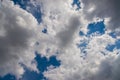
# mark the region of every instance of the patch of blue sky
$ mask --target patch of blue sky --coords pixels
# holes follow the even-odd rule
[[[86,47],[88,43],[84,41],[84,42],[81,43],[77,46],[80,47]]]
[[[113,38],[116,38],[117,37],[115,32],[112,32],[108,34]]]
[[[40,6],[38,5],[34,5],[30,3],[30,0],[13,0],[14,4],[17,4],[18,5],[23,9],[29,12],[30,12],[37,20],[39,24],[42,20],[42,17],[41,19],[42,15],[41,10],[40,11]],[[29,6],[29,10],[28,8]]]
[[[21,79],[19,80],[48,80],[44,77],[43,73],[39,72],[39,73],[34,71],[28,70],[30,69],[25,68],[25,70],[24,74],[23,74]]]
[[[81,8],[80,3],[80,1],[78,0],[73,0],[72,5],[73,6],[77,6],[76,10],[79,10]]]
[[[41,31],[46,34],[47,32],[47,28],[45,28]]]
[[[0,77],[0,80],[16,80],[16,77],[15,76],[11,74],[8,74],[3,77]]]
[[[30,1],[31,0],[11,0],[15,3],[13,4],[18,4],[21,8],[26,9],[26,8],[28,5]]]
[[[81,53],[81,57],[84,59],[85,59],[87,55],[86,48],[89,42],[89,40],[81,40],[79,44],[77,44],[78,48],[80,48]]]
[[[106,49],[111,52],[113,52],[113,51],[115,47],[115,45],[109,45],[111,44],[107,45]]]
[[[111,44],[107,45],[106,49],[109,51],[113,52],[114,49],[120,49],[120,39],[119,39],[117,40],[116,40],[115,44]]]
[[[36,18],[38,22],[39,24],[42,20],[42,14],[40,8],[40,6],[35,6],[31,5],[29,10],[27,11],[31,13],[32,13],[35,18]]]
[[[35,60],[36,60],[38,65],[37,66],[38,70],[42,72],[47,71],[47,67],[52,66],[50,65],[54,66],[54,68],[61,66],[60,65],[60,60],[58,60],[57,61],[56,56],[52,56],[48,59],[45,57],[41,57],[41,55],[39,55],[36,51],[36,56]]]
[[[104,21],[101,21],[96,23],[94,22],[95,23],[90,23],[87,28],[88,29],[87,36],[91,35],[95,33],[100,34],[101,35],[105,33],[105,28]]]
[[[120,39],[118,39],[115,43],[117,49],[120,49]]]
[[[84,36],[85,35],[84,32],[80,31],[79,34],[80,36]]]

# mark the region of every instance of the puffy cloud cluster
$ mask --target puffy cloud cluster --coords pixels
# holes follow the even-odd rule
[[[104,74],[103,73],[107,74],[110,72],[106,72],[104,68],[104,70],[101,69],[101,67],[103,68],[107,66],[108,64],[114,67],[114,66],[118,66],[117,65],[113,65],[114,62],[116,62],[116,64],[120,64],[119,63],[115,61],[120,58],[119,57],[117,58],[116,52],[117,54],[118,50],[113,52],[110,52],[105,49],[105,48],[109,43],[113,44],[115,40],[109,36],[105,34],[106,35],[100,36],[96,36],[91,38],[88,45],[86,47],[84,51],[85,51],[85,53],[80,50],[82,49],[78,49],[75,45],[75,44],[74,43],[71,47],[70,45],[69,48],[65,48],[64,50],[65,50],[64,52],[59,54],[58,59],[62,60],[61,61],[61,66],[58,68],[54,69],[50,69],[50,70],[45,72],[44,75],[50,80],[57,80],[59,78],[61,80],[98,80],[102,79],[105,80],[108,78],[104,77],[103,78]],[[84,59],[82,56],[82,54],[84,54],[87,53],[87,54]],[[114,72],[109,74],[114,74],[115,76],[117,75],[113,73],[115,72],[112,67],[111,70],[113,70],[113,71]],[[84,39],[82,40],[89,39],[87,38],[82,38],[82,36],[80,40]],[[107,79],[110,80],[115,80],[110,77],[112,76],[107,76],[112,79]],[[103,63],[106,63],[106,64],[103,65]],[[110,63],[107,63],[108,62],[110,61]],[[108,66],[106,69],[109,68]],[[75,43],[77,41],[73,42]],[[100,71],[102,70],[103,72]],[[103,75],[100,75],[101,74]]]
[[[119,9],[118,0],[110,0],[112,1],[106,0],[97,1],[95,0],[81,0],[81,2],[82,6],[80,10],[76,10],[76,8],[70,4],[72,4],[71,0],[31,0],[31,3],[35,5],[39,5],[41,6],[42,18],[42,22],[38,25],[36,25],[37,23],[33,16],[25,11],[14,5],[13,4],[12,2],[5,0],[0,10],[0,40],[0,46],[0,50],[2,57],[0,58],[0,62],[2,66],[0,66],[0,69],[3,70],[0,74],[2,75],[7,73],[10,72],[14,74],[19,74],[17,75],[23,74],[24,70],[20,65],[20,63],[26,64],[25,65],[33,70],[35,70],[35,66],[32,66],[31,62],[34,58],[34,50],[36,50],[43,56],[49,57],[53,55],[56,55],[57,59],[61,61],[61,63],[60,67],[54,68],[48,67],[49,70],[44,72],[44,76],[50,80],[105,80],[119,80],[119,78],[118,74],[120,73],[119,68],[119,56],[116,54],[120,51],[117,49],[113,50],[113,52],[106,50],[106,46],[110,44],[114,44],[116,40],[116,39],[111,37],[109,34],[107,30],[106,30],[104,34],[101,35],[96,33],[92,35],[88,36],[79,36],[79,31],[87,32],[87,26],[89,22],[93,22],[94,18],[98,17],[99,18],[103,19],[110,18],[110,21],[107,27],[108,28],[112,30],[117,29],[119,29]],[[82,47],[78,48],[77,44],[81,43],[79,42],[81,41],[88,41],[86,46],[84,47],[84,51],[83,51]],[[33,47],[33,43],[35,40],[33,39],[37,39],[39,45]],[[38,33],[38,31],[42,31],[43,28],[46,28],[48,32],[45,34],[41,32]],[[35,26],[39,26],[37,28],[37,34],[38,35],[34,36],[34,32]],[[84,53],[85,55],[83,59],[83,57]],[[108,3],[108,6],[105,5]],[[13,70],[15,69],[16,71]]]
[[[111,19],[109,23],[110,26],[107,26],[107,29],[112,29],[110,30],[118,29],[119,23],[114,20],[115,16],[117,15],[114,10],[112,11],[112,9],[116,9],[112,3],[114,2],[110,2],[109,7],[103,6],[101,5],[104,5],[109,1],[105,0],[107,1],[83,0],[81,1],[82,7],[81,9],[76,11],[76,9],[69,4],[72,4],[72,1],[66,0],[68,1],[58,0],[43,0],[35,0],[42,5],[41,9],[43,14],[42,19],[43,20],[40,26],[42,27],[46,27],[48,30],[48,34],[45,34],[45,37],[41,36],[42,42],[39,44],[45,44],[41,47],[43,51],[39,51],[45,56],[56,55],[59,60],[61,60],[61,63],[60,67],[56,68],[49,68],[49,70],[43,73],[48,78],[48,80],[97,80],[103,79],[104,80],[118,80],[119,78],[118,73],[115,73],[117,69],[119,62],[116,62],[119,58],[117,54],[120,50],[115,50],[112,52],[108,52],[110,51],[106,50],[106,46],[110,44],[114,44],[116,40],[110,36],[109,35],[107,30],[104,35],[100,35],[96,33],[95,34],[90,36],[91,37],[86,36],[80,37],[78,33],[79,29],[80,30],[84,32],[87,32],[87,26],[89,22],[93,22],[95,17],[96,18],[101,18],[95,22],[97,22],[101,21],[100,19],[112,18]],[[85,40],[89,42],[88,43],[87,45],[84,49],[84,51],[82,51],[81,47],[80,49],[75,45],[81,41]],[[45,52],[47,48],[49,48],[51,52]],[[105,8],[109,11],[110,10],[107,15]],[[83,54],[87,54],[86,55],[83,59]],[[55,54],[55,50],[57,53],[57,50],[59,54]],[[114,66],[113,63],[117,63]],[[113,26],[115,26],[116,25],[115,29]],[[110,13],[110,12],[114,12],[112,13]]]
[[[33,63],[34,57],[35,57],[33,48],[35,40],[34,40],[36,25],[37,27],[37,22],[35,18],[30,14],[23,10],[17,6],[14,5],[12,1],[6,0],[4,0],[1,4],[0,2],[1,7],[0,5],[0,75],[2,76],[8,73],[16,75],[18,77],[20,77],[24,72],[24,70],[21,64],[23,64],[27,66],[29,68],[33,70],[37,70],[35,65],[37,64]]]
[[[81,26],[82,24],[80,19],[83,17],[80,17],[78,12],[75,12],[75,10],[72,6],[72,1],[70,0],[68,0],[65,2],[62,0],[61,1],[57,0],[49,0],[51,1],[43,0],[36,0],[36,3],[34,4],[41,5],[41,11],[43,15],[42,16],[42,21],[40,25],[40,28],[46,28],[48,32],[46,33],[48,34],[42,34],[40,33],[39,39],[40,45],[36,48],[39,48],[36,50],[39,50],[43,55],[47,56],[56,55],[55,53],[61,49],[66,49],[66,45],[67,47],[71,42],[72,44],[73,40],[76,36],[76,34],[78,34],[80,28],[80,24]],[[49,52],[46,52],[46,51],[49,47]],[[58,5],[57,6],[57,7],[54,6]]]
[[[68,67],[66,69],[65,66],[61,66],[59,69],[55,69],[50,71],[46,74],[45,72],[46,77],[47,76],[49,80],[58,80],[56,79],[65,80],[102,80],[100,79],[107,80],[119,80],[120,77],[119,76],[120,71],[119,70],[119,65],[120,67],[119,62],[119,56],[115,57],[107,58],[100,63],[100,65],[95,67],[95,66],[94,64],[90,63],[92,64],[90,65],[90,64],[86,64],[86,66],[84,63],[80,65],[82,65],[84,64],[84,65],[82,68],[82,66],[80,67],[79,65],[79,69],[78,67],[76,68],[77,67],[72,68]],[[92,65],[94,65],[94,67],[92,66],[91,65]],[[98,68],[96,69],[93,68]],[[57,77],[54,77],[55,76]]]
[[[104,18],[109,18],[109,21],[107,25],[108,25],[108,28],[112,30],[119,29],[120,25],[119,20],[120,22],[120,17],[119,19],[120,13],[120,9],[119,11],[120,5],[119,6],[120,2],[119,0],[100,0],[102,1],[94,0],[81,0],[81,1],[83,5],[83,13],[85,14],[86,18],[86,19],[90,20],[94,20],[92,19],[97,17],[98,18],[106,19]]]

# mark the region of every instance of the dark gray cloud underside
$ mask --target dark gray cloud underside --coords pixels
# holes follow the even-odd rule
[[[70,45],[73,39],[73,37],[78,28],[80,24],[80,22],[78,18],[79,17],[74,16],[70,18],[69,23],[67,26],[64,27],[69,27],[67,29],[62,31],[57,34],[57,36],[60,40],[60,44],[59,44],[61,48],[64,47],[66,47],[69,43]]]
[[[115,29],[120,27],[120,0],[82,0],[82,1],[85,5],[85,10],[86,10],[92,5],[96,5],[94,6],[96,7],[94,11],[90,13],[86,11],[85,11],[86,15],[86,18],[90,20],[94,17],[101,17],[99,18],[111,17],[110,26],[109,24],[110,27],[108,28]]]

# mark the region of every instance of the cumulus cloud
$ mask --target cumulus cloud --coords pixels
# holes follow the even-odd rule
[[[87,78],[84,79],[86,80],[102,80],[100,79],[105,80],[119,80],[120,79],[119,72],[120,74],[119,68],[120,64],[119,66],[119,59],[120,59],[118,55],[117,57],[112,58],[114,57],[108,58],[107,58],[101,62],[101,63],[98,70],[97,71],[97,72],[91,75]]]
[[[74,44],[68,48],[63,49],[65,50],[63,54],[62,52],[58,57],[61,61],[61,65],[60,67],[55,69],[51,69],[48,71],[44,72],[44,75],[50,80],[57,80],[59,78],[61,80],[92,80],[93,78],[93,76],[97,78],[93,80],[96,80],[100,78],[95,75],[96,74],[98,74],[100,70],[102,70],[100,67],[100,66],[104,67],[106,66],[101,64],[104,62],[108,63],[106,61],[106,60],[109,61],[108,57],[109,58],[111,58],[111,60],[115,60],[117,55],[114,53],[118,53],[116,52],[118,51],[110,52],[105,49],[105,45],[106,46],[110,43],[114,43],[114,39],[109,36],[106,34],[102,35],[104,36],[95,36],[90,39],[88,40],[90,40],[86,48],[85,47],[85,51],[87,54],[84,59],[82,56],[82,54],[86,54],[85,53],[78,49],[75,45],[76,44]],[[84,40],[88,38],[81,38],[82,41],[82,39]],[[106,56],[103,54],[104,52],[106,55]],[[104,71],[103,73],[107,73],[103,70]],[[109,39],[109,43],[108,41]],[[110,64],[112,64],[111,62]]]
[[[70,0],[69,0],[65,2],[63,1],[65,0],[58,1],[60,0],[49,0],[51,1],[43,0],[36,0],[36,4],[41,5],[42,5],[41,8],[42,14],[45,14],[42,17],[42,21],[40,25],[40,28],[46,28],[47,30],[47,34],[40,34],[39,39],[40,45],[37,47],[40,53],[41,52],[43,55],[48,56],[55,55],[56,51],[65,46],[68,46],[68,44],[72,43],[74,38],[76,34],[78,34],[80,27],[80,25],[82,25],[80,20],[81,18],[78,14],[80,13],[75,12],[71,5],[72,1]],[[46,49],[49,48],[49,52],[47,53],[46,54]],[[55,7],[56,6],[58,7]]]
[[[48,67],[49,70],[44,72],[44,76],[50,80],[102,80],[119,80],[119,78],[118,74],[120,73],[119,68],[119,57],[116,53],[120,52],[119,51],[118,49],[112,51],[114,52],[109,52],[109,51],[105,49],[107,45],[112,44],[114,44],[116,40],[110,36],[109,35],[107,30],[106,29],[105,34],[100,35],[96,33],[95,34],[88,37],[89,36],[79,36],[79,30],[84,30],[83,32],[87,31],[87,26],[89,21],[93,21],[94,18],[98,17],[103,19],[104,18],[111,18],[109,24],[111,26],[107,27],[112,30],[117,29],[118,29],[120,24],[118,23],[119,19],[119,4],[118,6],[119,1],[117,0],[110,0],[112,1],[106,0],[97,1],[95,0],[81,0],[81,4],[83,4],[83,5],[80,10],[75,11],[77,10],[71,5],[73,1],[69,0],[35,0],[31,0],[31,3],[35,5],[39,5],[41,6],[42,18],[42,22],[38,25],[36,21],[32,15],[21,9],[17,6],[13,5],[14,4],[10,1],[4,0],[0,9],[0,46],[0,56],[1,54],[0,60],[0,64],[3,66],[0,66],[0,71],[1,69],[0,75],[4,75],[7,73],[11,73],[20,76],[24,71],[20,64],[21,63],[25,64],[28,67],[33,70],[36,70],[35,66],[32,66],[35,64],[31,64],[31,62],[34,58],[34,51],[36,50],[43,56],[49,57],[53,55],[56,55],[57,59],[61,61],[61,63],[60,67],[54,68],[52,68]],[[84,47],[84,51],[82,51],[82,48],[78,48],[77,45],[81,41],[88,41],[86,47]],[[38,31],[42,31],[43,27],[47,29],[47,34],[45,34],[41,32],[38,33]],[[33,47],[34,39],[39,42],[39,45]],[[38,26],[37,29],[37,34],[35,37],[34,32],[35,26]],[[83,54],[87,54],[86,55],[83,59]],[[105,5],[108,4],[108,6]]]
[[[71,44],[73,39],[74,39],[74,36],[77,31],[78,27],[80,26],[80,22],[78,18],[79,17],[73,16],[75,17],[71,17],[69,21],[67,26],[63,26],[68,28],[65,29],[67,30],[61,30],[61,31],[57,33],[56,37],[57,37],[59,41],[60,39],[60,41],[59,45],[61,49],[62,48],[67,47],[67,45]]]
[[[1,4],[0,11],[0,75],[2,76],[8,73],[10,73],[16,75],[18,77],[20,77],[24,72],[24,70],[21,65],[22,64],[26,65],[29,68],[33,70],[37,70],[35,64],[32,64],[32,62],[35,56],[34,53],[33,47],[35,40],[34,41],[35,32],[35,28],[37,24],[37,22],[35,18],[32,15],[21,9],[17,6],[14,5],[13,2],[12,2],[8,0],[4,0]]]
[[[115,24],[119,19],[118,18],[115,22],[114,18],[119,15],[112,9],[117,9],[117,6],[115,7],[113,2],[115,1],[110,1],[108,6],[105,6],[108,1],[108,0],[101,1],[89,0],[81,0],[82,4],[82,9],[81,9],[77,11],[72,6],[72,1],[68,0],[67,1],[59,0],[36,0],[38,4],[42,5],[41,8],[43,14],[42,18],[43,22],[39,25],[44,28],[45,26],[47,29],[48,33],[43,36],[41,34],[39,41],[41,46],[39,47],[38,48],[40,53],[47,57],[52,55],[56,55],[57,57],[61,62],[61,63],[60,67],[56,68],[49,68],[49,70],[44,72],[45,77],[46,77],[50,80],[98,80],[102,79],[104,80],[108,79],[109,80],[113,80],[116,78],[111,78],[110,75],[115,75],[117,79],[115,80],[118,80],[117,76],[113,73],[115,72],[113,67],[118,66],[120,65],[112,65],[114,63],[118,64],[116,57],[116,53],[120,50],[115,50],[112,52],[110,52],[105,49],[108,44],[113,44],[115,41],[115,39],[108,35],[108,31],[105,31],[105,34],[101,35],[97,34],[97,33],[88,37],[86,36],[80,37],[78,33],[79,29],[88,31],[87,30],[87,26],[89,21],[92,22],[94,18],[98,17],[102,19],[107,18],[111,18],[109,25],[111,26],[107,27],[112,30],[114,29],[113,26],[116,26],[115,29],[119,28],[119,23]],[[82,40],[88,41],[87,45],[86,46],[83,52],[81,47],[80,49],[75,45],[81,41]],[[82,57],[83,54],[86,54],[85,58]],[[49,52],[46,52],[47,48],[49,48]],[[55,52],[57,52],[60,54],[55,54]],[[99,23],[99,20],[95,21]],[[112,66],[112,68],[111,69],[111,64]],[[117,70],[117,68],[114,69]],[[113,72],[110,71],[112,70]],[[105,77],[107,76],[108,78]]]
[[[119,0],[100,0],[102,1],[94,0],[81,0],[81,1],[84,6],[83,7],[83,11],[86,17],[86,19],[90,20],[94,20],[92,19],[97,17],[100,18],[104,19],[107,18],[111,19],[110,20],[108,26],[108,28],[112,30],[119,29],[120,25],[119,20],[120,22],[120,17],[119,19],[120,13],[120,9],[119,11],[120,5],[119,6],[120,2]]]

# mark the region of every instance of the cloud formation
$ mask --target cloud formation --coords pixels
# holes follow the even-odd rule
[[[34,70],[37,70],[35,64],[32,64],[32,60],[33,61],[35,56],[34,53],[33,46],[34,44],[35,28],[37,24],[37,22],[35,18],[32,15],[21,9],[17,6],[14,5],[13,2],[12,2],[8,0],[4,0],[1,4],[0,11],[0,75],[2,76],[8,73],[10,73],[16,75],[18,77],[20,77],[24,72],[23,68],[22,68],[21,64],[25,64],[28,68],[30,68]]]
[[[120,72],[119,68],[120,64],[119,63],[119,59],[120,59],[118,55],[116,58],[110,57],[112,58],[107,58],[101,62],[101,63],[98,70],[97,71],[97,72],[91,75],[87,78],[84,79],[86,80],[102,80],[100,79],[105,80],[119,80],[120,78],[119,74]]]
[[[81,1],[84,6],[83,7],[83,11],[86,17],[86,19],[91,20],[93,20],[93,18],[97,18],[96,17],[104,19],[106,18],[110,18],[110,20],[108,24],[108,28],[112,30],[119,29],[120,25],[119,20],[120,22],[120,17],[119,19],[120,13],[120,9],[119,11],[120,5],[119,6],[120,2],[119,0],[100,0],[102,1],[94,0],[81,0]]]
[[[101,1],[91,0],[81,0],[82,4],[84,5],[81,9],[76,11],[76,8],[71,6],[72,2],[73,1],[68,0],[66,1],[60,0],[62,1],[56,0],[57,1],[51,0],[41,0],[42,1],[36,0],[38,4],[42,4],[42,5],[41,9],[43,14],[42,19],[43,21],[40,26],[42,27],[46,26],[48,33],[46,36],[41,36],[40,42],[45,45],[41,45],[42,50],[40,52],[45,56],[47,56],[56,55],[59,61],[60,59],[61,63],[60,67],[56,68],[49,68],[49,70],[44,72],[44,75],[50,80],[97,80],[103,79],[104,80],[108,79],[109,80],[114,80],[114,79],[118,80],[118,79],[115,73],[114,69],[117,64],[119,64],[116,60],[117,55],[115,54],[120,51],[118,50],[114,50],[113,52],[109,52],[109,51],[105,49],[108,44],[112,44],[115,43],[115,39],[108,35],[107,31],[103,34],[102,35],[95,33],[93,35],[80,37],[77,33],[80,30],[84,32],[86,31],[87,33],[87,26],[89,22],[93,22],[94,18],[100,18],[102,19],[111,18],[110,22],[108,27],[107,25],[107,29],[114,30],[119,28],[119,22],[118,24],[119,17],[116,21],[115,17],[119,16],[114,9],[116,9],[120,6],[115,6],[116,2],[112,1],[108,3],[110,3],[107,7],[106,4],[108,0]],[[82,48],[79,49],[76,44],[80,42],[81,41],[89,41],[84,49],[82,52]],[[51,51],[52,52],[45,52],[45,51],[48,47]],[[115,74],[116,78],[111,78],[110,76]],[[86,54],[85,58],[82,58],[83,54]],[[55,51],[58,51],[59,54],[55,54]],[[112,65],[115,61],[116,65]],[[96,22],[100,22],[98,19]],[[112,27],[115,26],[117,27]],[[110,71],[112,70],[113,72]],[[107,76],[108,78],[105,77]]]
[[[57,59],[61,61],[61,63],[60,67],[54,68],[52,68],[48,67],[48,71],[44,71],[44,76],[50,80],[105,80],[119,80],[119,78],[118,74],[120,73],[119,68],[119,56],[116,54],[120,52],[119,51],[118,49],[114,49],[113,52],[106,50],[106,46],[110,44],[114,44],[116,40],[117,39],[110,37],[106,29],[104,34],[100,35],[99,33],[95,33],[89,36],[79,36],[79,30],[83,31],[84,33],[87,32],[87,26],[89,22],[93,22],[93,19],[97,17],[104,19],[108,18],[112,18],[111,19],[107,27],[107,29],[113,30],[118,29],[119,29],[119,10],[118,0],[110,0],[112,1],[106,0],[97,1],[95,0],[81,0],[81,4],[83,4],[83,5],[80,10],[76,10],[75,5],[73,8],[72,4],[71,6],[72,2],[71,0],[36,0],[31,0],[31,2],[35,5],[40,5],[41,7],[41,11],[43,15],[41,24],[37,24],[37,22],[33,16],[25,11],[16,6],[10,1],[5,0],[2,5],[1,9],[0,10],[0,42],[0,55],[1,55],[0,60],[0,64],[1,64],[0,68],[2,71],[1,73],[0,71],[0,75],[4,75],[9,72],[18,76],[20,76],[24,71],[20,64],[21,63],[25,64],[28,67],[32,70],[36,70],[36,68],[35,64],[31,64],[31,63],[34,58],[34,51],[37,50],[42,56],[49,57],[54,55],[58,58]],[[82,41],[88,41],[86,45],[86,47],[84,47],[84,51],[82,51],[82,47],[78,48],[77,44],[78,44]],[[34,36],[34,32],[35,26],[41,26],[37,28],[37,32],[39,32],[36,36]],[[40,44],[34,47],[31,45],[35,42],[34,38]],[[41,32],[43,28],[47,29],[47,35]],[[87,55],[86,56],[85,55],[83,59],[83,54]],[[107,6],[105,5],[109,3]]]
[[[77,29],[80,29],[78,27],[80,26],[80,22],[77,16],[73,16],[75,17],[71,17],[68,23],[69,24],[63,27],[67,27],[66,28],[65,30],[61,30],[61,31],[57,33],[56,37],[57,37],[59,41],[60,39],[60,41],[59,45],[61,49],[68,46],[70,44],[71,44],[74,38],[74,36],[77,31]]]

